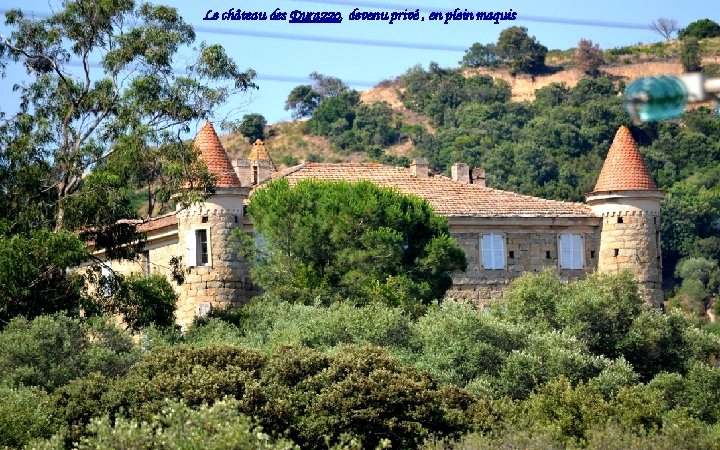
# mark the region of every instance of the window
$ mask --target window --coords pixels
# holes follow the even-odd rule
[[[187,264],[188,267],[205,266],[210,264],[210,253],[209,230],[205,228],[201,229],[190,230],[186,232]]]
[[[560,259],[559,263],[561,269],[582,269],[584,265],[583,237],[578,234],[560,234],[559,239]]]
[[[492,270],[495,269],[504,269],[505,265],[504,237],[500,234],[483,234],[481,242],[483,268]]]

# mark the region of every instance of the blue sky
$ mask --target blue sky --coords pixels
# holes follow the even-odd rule
[[[673,18],[682,27],[695,20],[707,17],[720,22],[720,6],[716,0],[621,0],[586,1],[474,0],[441,1],[421,0],[324,0],[310,1],[288,0],[215,0],[207,2],[170,0],[163,2],[177,7],[186,21],[197,27],[198,40],[222,44],[242,68],[253,68],[258,74],[259,88],[228,107],[239,117],[248,113],[261,113],[272,123],[290,119],[290,114],[282,108],[291,88],[302,83],[313,70],[341,78],[356,89],[365,89],[384,79],[393,78],[417,63],[426,66],[432,60],[443,66],[456,66],[466,48],[475,42],[494,43],[502,29],[511,26],[523,26],[543,44],[552,49],[567,49],[575,46],[580,38],[592,39],[604,49],[633,44],[659,41],[661,36],[645,27],[659,17]],[[287,21],[203,21],[207,10],[223,12],[231,8],[270,13],[277,8],[283,11],[339,11],[344,21],[338,24],[292,24]],[[517,12],[517,20],[499,22],[456,21],[446,24],[428,21],[429,11],[455,10]],[[391,25],[386,22],[350,21],[348,17],[356,6],[362,11],[419,10],[425,21],[400,21]],[[1,0],[0,9],[16,8],[46,14],[57,3],[46,0]],[[5,79],[0,80],[0,91],[8,93],[12,85],[27,76],[22,68],[10,70]],[[352,44],[342,42],[380,41],[382,45]],[[0,24],[0,33],[7,34],[7,29]],[[295,35],[304,39],[286,39]]]

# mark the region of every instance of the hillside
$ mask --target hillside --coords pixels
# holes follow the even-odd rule
[[[360,151],[338,152],[327,137],[309,134],[305,121],[294,121],[268,125],[266,146],[277,167],[284,167],[308,160],[334,162],[367,160],[369,155]],[[616,81],[626,81],[642,76],[652,76],[683,73],[678,57],[678,43],[673,41],[668,43],[641,44],[605,51],[605,59],[611,63],[600,67],[602,74],[610,75]],[[537,90],[555,83],[560,83],[571,89],[585,76],[574,66],[572,50],[552,51],[547,56],[548,73],[535,76],[523,75],[512,76],[507,69],[469,68],[457,69],[466,77],[482,74],[506,81],[511,89],[511,102],[533,101]],[[394,114],[404,125],[421,127],[433,135],[437,129],[425,115],[407,108],[399,98],[404,89],[399,77],[394,80],[384,81],[372,88],[360,92],[361,103],[386,102],[392,109]],[[222,136],[222,140],[232,158],[242,158],[250,152],[251,144],[244,138],[237,134]],[[703,40],[704,65],[720,65],[720,38]],[[407,139],[399,143],[386,146],[384,150],[385,155],[411,158],[413,151],[413,143]]]

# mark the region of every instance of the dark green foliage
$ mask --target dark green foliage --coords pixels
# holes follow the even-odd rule
[[[63,311],[77,313],[81,305],[82,280],[79,275],[67,273],[66,268],[79,265],[89,254],[80,239],[73,233],[63,231],[54,233],[46,229],[41,229],[27,234],[17,234],[10,236],[0,235],[0,312],[0,330],[4,327],[11,318],[22,315],[31,319],[39,315]]]
[[[681,40],[680,55],[680,60],[684,71],[688,72],[692,72],[700,70],[702,63],[702,57],[699,44],[698,39],[692,36],[688,36]]]
[[[192,407],[213,403],[227,396],[234,398],[233,408],[240,413],[251,415],[269,432],[286,435],[304,448],[319,448],[325,446],[325,438],[331,446],[350,436],[372,449],[386,438],[399,448],[415,447],[431,434],[441,436],[455,435],[467,429],[467,422],[462,417],[461,410],[473,402],[471,396],[449,388],[439,388],[429,377],[409,368],[402,368],[382,350],[373,348],[341,347],[331,355],[300,347],[280,347],[268,359],[254,351],[228,346],[196,348],[182,347],[155,350],[134,367],[126,377],[114,382],[100,398],[110,417],[124,416],[137,420],[152,420],[167,405],[166,398],[174,398]],[[86,418],[98,412],[98,395],[104,388],[104,378],[94,375],[86,380],[77,380],[57,394],[62,417],[80,430]]]
[[[30,321],[23,318],[14,318],[0,334],[0,367],[4,368],[0,376],[0,381],[13,385],[38,386],[51,391],[73,379],[94,371],[99,371],[109,376],[117,376],[125,373],[138,357],[129,337],[113,326],[105,324],[101,318],[88,323],[61,314],[53,316],[42,316]]]
[[[51,396],[52,418],[58,422],[64,425],[65,440],[72,442],[78,442],[86,433],[86,428],[92,419],[102,417],[108,413],[103,397],[111,385],[111,380],[98,371],[81,378],[77,378],[58,388]]]
[[[267,124],[266,118],[260,114],[250,114],[244,116],[238,130],[241,134],[247,138],[250,143],[252,143],[259,139],[261,140],[265,139],[265,133],[264,129]]]
[[[701,39],[711,37],[716,37],[720,36],[720,24],[712,20],[705,18],[690,23],[686,28],[682,29],[678,32],[678,36],[681,40],[687,37],[693,37],[697,39]]]
[[[496,50],[495,45],[491,44],[484,45],[480,43],[474,43],[466,52],[459,64],[463,66],[472,68],[483,67],[491,67],[497,65],[499,61]]]
[[[292,116],[296,119],[311,116],[321,100],[320,94],[315,91],[311,85],[301,85],[295,87],[290,93],[285,104],[285,110],[292,110]]]
[[[175,312],[178,296],[166,276],[160,274],[144,275],[134,274],[118,280],[117,289],[110,298],[104,300],[103,308],[107,311],[121,316],[123,321],[129,329],[136,332],[146,327],[153,325],[157,327],[172,327],[175,323]]]
[[[401,94],[401,98],[406,106],[411,109],[423,113],[429,117],[434,124],[441,125],[451,125],[454,121],[453,117],[456,109],[462,104],[470,102],[483,103],[504,102],[510,99],[511,92],[509,84],[502,80],[495,80],[491,77],[486,75],[477,75],[466,78],[459,71],[441,68],[435,63],[430,63],[429,69],[425,71],[421,66],[416,66],[408,70],[402,78],[405,89]]]
[[[356,113],[355,109],[358,105],[360,100],[358,91],[350,90],[342,93],[336,96],[325,98],[319,103],[313,114],[311,119],[308,123],[308,129],[312,132],[319,135],[336,135],[352,128]]]
[[[500,34],[496,46],[497,55],[504,61],[508,63],[512,74],[521,73],[538,74],[545,66],[545,57],[547,53],[547,48],[538,42],[534,37],[530,37],[527,33],[527,28],[514,26],[504,29]]]
[[[346,299],[358,304],[366,304],[375,300],[410,309],[441,297],[451,284],[450,273],[466,266],[464,252],[447,233],[447,219],[436,215],[425,201],[396,193],[367,182],[358,183],[303,181],[291,188],[286,180],[280,180],[255,193],[248,212],[253,221],[255,232],[263,235],[267,245],[258,250],[253,244],[245,245],[245,250],[256,254],[256,263],[252,270],[254,280],[267,291],[289,301],[329,303]]]

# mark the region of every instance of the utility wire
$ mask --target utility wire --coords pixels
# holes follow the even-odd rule
[[[297,83],[312,84],[313,80],[307,77],[302,77],[282,75],[266,74],[258,74],[254,79],[259,81],[280,82]],[[379,82],[375,82],[356,80],[343,80],[343,82],[350,86],[359,87],[375,87]],[[66,65],[73,67],[83,68],[83,63],[76,61],[70,61]],[[95,62],[90,62],[89,65],[91,68],[102,69],[102,64]],[[172,72],[177,75],[183,75],[187,74],[183,70],[175,68]]]

